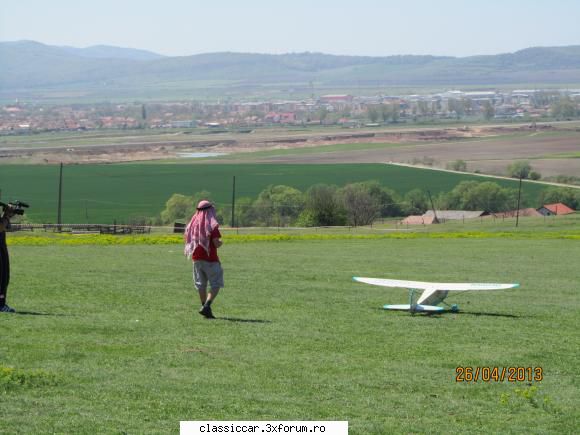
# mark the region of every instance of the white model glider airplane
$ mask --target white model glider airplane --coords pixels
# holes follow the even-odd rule
[[[389,305],[384,305],[383,309],[390,310],[397,310],[408,311],[412,313],[421,312],[433,313],[444,312],[446,308],[437,305],[443,302],[451,291],[463,292],[467,291],[500,290],[519,287],[518,283],[509,284],[493,283],[440,283],[386,279],[357,277],[353,277],[353,280],[360,282],[384,287],[407,288],[409,291],[409,304]],[[450,311],[456,312],[460,310],[456,304],[450,306]],[[415,302],[414,293],[419,290],[424,290]]]

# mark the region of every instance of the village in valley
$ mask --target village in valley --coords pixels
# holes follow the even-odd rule
[[[434,94],[358,96],[344,94],[312,95],[308,98],[297,100],[243,101],[226,100],[209,102],[194,101],[73,104],[48,105],[40,103],[15,101],[0,108],[0,134],[17,134],[31,132],[64,131],[79,131],[101,129],[117,129],[200,128],[217,129],[232,127],[254,127],[278,125],[337,125],[347,128],[370,127],[388,124],[406,123],[468,121],[483,119],[487,121],[507,122],[515,120],[529,122],[554,119],[573,118],[580,100],[580,89],[515,89],[471,91],[451,90]]]

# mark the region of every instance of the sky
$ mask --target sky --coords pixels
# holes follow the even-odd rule
[[[0,0],[0,41],[32,40],[51,45],[82,47],[105,45],[143,49],[170,56],[184,56],[209,52],[284,53],[308,51],[342,55],[384,56],[406,54],[424,54],[462,57],[476,55],[507,53],[534,46],[553,46],[580,45],[580,0],[288,0],[223,0],[219,1],[171,0],[156,2],[141,0],[106,0],[90,1],[68,0]]]

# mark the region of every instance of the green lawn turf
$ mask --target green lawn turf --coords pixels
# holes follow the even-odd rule
[[[63,178],[62,223],[126,223],[132,218],[157,216],[165,207],[166,201],[175,193],[190,195],[203,190],[209,191],[219,208],[230,205],[232,196],[232,178],[236,175],[236,196],[254,198],[270,184],[285,184],[305,192],[310,186],[319,183],[342,185],[354,182],[376,180],[402,194],[417,188],[430,191],[434,195],[441,191],[450,191],[462,180],[487,181],[482,177],[382,164],[309,164],[303,165],[269,164],[112,164],[108,165],[73,165],[64,167]],[[27,214],[33,222],[56,223],[57,217],[59,167],[52,165],[2,165],[0,169],[0,187],[3,201],[18,199],[31,204]],[[539,192],[547,187],[534,183],[524,183],[523,201],[530,206],[537,206]],[[490,180],[503,186],[518,189],[518,180]]]
[[[179,420],[348,420],[351,434],[402,433],[571,433],[576,430],[579,416],[578,295],[580,244],[575,240],[476,239],[340,240],[228,243],[220,249],[227,285],[213,307],[218,320],[208,321],[197,315],[198,299],[192,288],[190,263],[182,257],[182,245],[134,246],[11,246],[13,271],[8,301],[22,314],[0,315],[2,342],[0,349],[0,432],[13,433],[178,433]],[[521,282],[521,288],[504,292],[468,293],[455,298],[463,313],[428,316],[381,311],[382,304],[407,302],[406,290],[376,288],[351,281],[353,275],[419,280]],[[543,382],[456,383],[456,367],[543,367]]]

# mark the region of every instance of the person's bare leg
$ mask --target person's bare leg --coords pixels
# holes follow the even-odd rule
[[[213,288],[215,289],[211,289],[211,290],[207,295],[205,302],[206,304],[209,303],[210,305],[217,296],[219,292],[220,289],[218,288]]]

